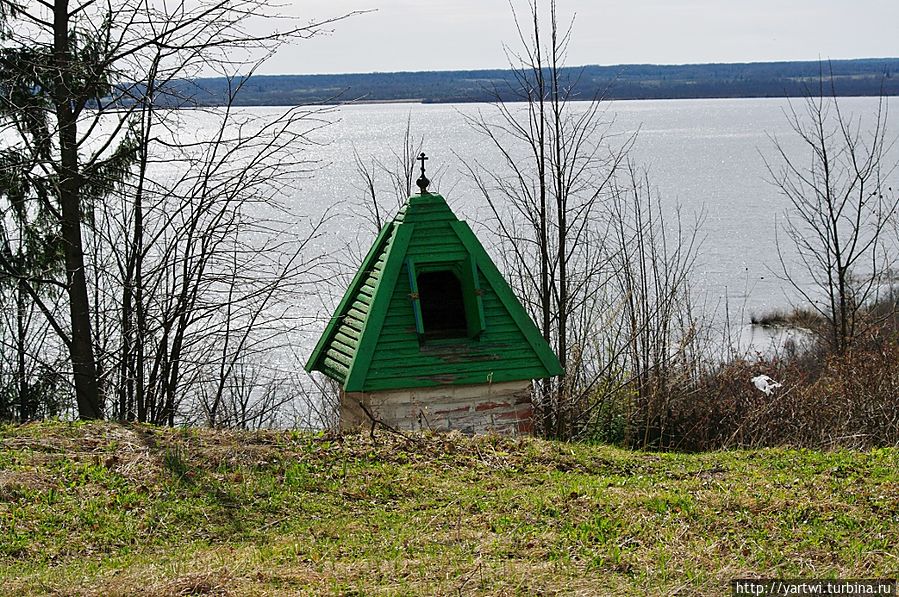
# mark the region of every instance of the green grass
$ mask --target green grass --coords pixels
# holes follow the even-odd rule
[[[239,433],[99,424],[46,423],[0,427],[0,594],[189,595],[337,594],[341,595],[682,594],[726,594],[734,577],[896,578],[899,563],[899,450],[821,452],[784,450],[724,452],[694,455],[633,452],[606,447],[491,437],[417,436],[410,441],[393,435],[332,437],[292,432]]]

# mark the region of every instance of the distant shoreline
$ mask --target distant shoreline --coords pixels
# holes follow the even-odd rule
[[[631,65],[570,67],[563,70],[563,77],[571,81],[572,100],[587,100],[596,97],[612,100],[766,98],[799,97],[818,92],[822,76],[825,80],[825,92],[829,94],[831,83],[838,96],[899,96],[899,58],[871,58],[851,60],[683,65]],[[421,103],[471,103],[496,101],[513,102],[523,100],[513,72],[509,70],[474,70],[322,75],[255,75],[241,82],[241,89],[231,105],[248,106],[274,106]],[[229,83],[222,78],[201,78],[188,81],[176,81],[170,84],[174,97],[190,97],[193,105],[206,106],[222,105],[227,102]]]

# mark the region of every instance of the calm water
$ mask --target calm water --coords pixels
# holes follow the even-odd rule
[[[775,240],[776,218],[781,220],[788,203],[770,183],[762,155],[774,160],[773,136],[777,137],[788,151],[804,162],[807,155],[788,125],[784,110],[790,107],[786,99],[729,99],[717,100],[620,101],[609,103],[605,118],[612,121],[611,132],[622,136],[640,129],[633,155],[638,163],[646,166],[667,210],[680,203],[687,220],[700,213],[706,214],[700,235],[704,239],[694,279],[701,302],[721,320],[726,299],[733,321],[748,320],[750,314],[789,306],[796,296],[781,279]],[[469,221],[490,246],[489,211],[467,177],[461,159],[479,162],[487,167],[498,163],[481,137],[466,124],[463,116],[481,112],[490,119],[496,112],[487,104],[437,105],[390,105],[343,106],[331,116],[337,120],[319,134],[332,142],[314,151],[323,164],[321,170],[306,180],[292,201],[299,212],[313,213],[333,204],[338,215],[329,225],[338,236],[329,236],[325,244],[335,239],[360,236],[360,244],[366,244],[367,234],[359,235],[360,219],[350,215],[363,193],[353,165],[353,152],[390,162],[391,152],[400,150],[407,119],[411,119],[413,135],[423,138],[430,173],[437,170],[436,186],[460,217]],[[846,98],[841,101],[841,109],[870,119],[878,102],[873,98]],[[891,115],[889,131],[899,134],[899,119]],[[801,108],[801,100],[793,100],[794,106]]]
[[[785,112],[790,105],[787,99],[727,99],[707,100],[620,101],[608,103],[604,118],[609,121],[612,145],[639,131],[631,156],[640,165],[647,167],[664,211],[671,214],[679,204],[686,222],[703,213],[701,249],[692,280],[696,305],[715,322],[724,322],[726,308],[732,325],[747,323],[751,315],[798,304],[797,294],[782,278],[774,232],[789,205],[770,182],[763,157],[776,162],[773,137],[800,163],[808,163],[808,153],[789,126]],[[489,169],[502,166],[484,139],[465,122],[465,115],[497,119],[495,108],[486,104],[434,105],[406,104],[340,106],[322,117],[332,122],[312,134],[318,143],[299,154],[315,162],[311,173],[304,174],[284,200],[297,222],[297,232],[303,237],[306,218],[317,218],[328,209],[332,215],[309,251],[334,256],[330,260],[343,275],[326,273],[327,283],[317,285],[308,300],[295,306],[295,317],[316,319],[318,323],[303,326],[298,343],[305,358],[349,281],[352,266],[369,247],[375,232],[362,216],[366,193],[353,161],[354,149],[363,160],[394,164],[393,153],[401,151],[407,120],[429,156],[428,173],[434,183],[430,189],[440,191],[460,218],[468,220],[489,250],[495,252],[489,209],[467,175],[463,160]],[[876,112],[877,98],[843,98],[840,109],[869,121]],[[180,130],[194,130],[202,138],[208,114],[186,112]],[[737,334],[741,344],[755,345],[767,343],[768,331],[742,329]],[[247,113],[264,118],[279,114],[284,108],[246,108]],[[894,138],[899,132],[899,118],[892,114],[887,127]],[[790,245],[782,246],[788,265],[794,261]],[[378,183],[383,189],[389,186],[386,174],[380,173]],[[798,281],[808,280],[795,266]],[[794,107],[802,109],[802,100],[793,100]],[[891,186],[899,188],[896,171]],[[899,152],[894,150],[890,161],[895,162]]]

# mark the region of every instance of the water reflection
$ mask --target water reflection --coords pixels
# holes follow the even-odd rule
[[[735,337],[735,344],[734,349],[737,354],[752,357],[759,356],[765,358],[795,354],[811,348],[813,341],[812,333],[808,330],[790,327],[768,326],[753,324],[741,325]]]

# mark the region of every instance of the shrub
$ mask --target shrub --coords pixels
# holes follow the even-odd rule
[[[825,355],[819,351],[784,359],[734,360],[703,375],[689,387],[678,388],[666,401],[665,422],[656,426],[660,431],[652,442],[630,441],[630,446],[693,451],[727,448],[785,446],[812,448],[867,448],[877,446],[899,445],[899,345],[891,341],[880,346],[854,350],[842,355]],[[754,387],[750,380],[758,374],[768,374],[784,385],[769,396]],[[645,426],[646,413],[636,409],[627,424],[631,427]]]

